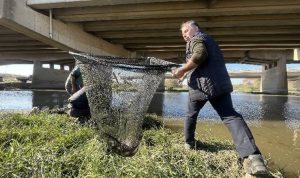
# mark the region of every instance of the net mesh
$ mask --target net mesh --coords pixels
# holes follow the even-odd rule
[[[172,63],[155,58],[123,58],[107,56],[94,56],[86,54],[71,53],[76,60],[77,65],[79,65],[82,75],[84,84],[87,88],[87,95],[91,112],[91,116],[98,130],[98,132],[101,138],[106,140],[109,150],[124,156],[132,156],[136,152],[142,137],[142,126],[144,117],[153,96],[163,77],[165,72],[169,71],[173,67],[177,67],[177,64]]]

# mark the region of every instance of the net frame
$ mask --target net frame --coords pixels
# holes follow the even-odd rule
[[[154,57],[140,58],[115,57],[111,56],[99,55],[94,55],[86,53],[79,53],[71,52],[71,51],[68,53],[75,57],[73,58],[80,57],[86,58],[91,60],[84,61],[93,65],[99,65],[109,66],[122,69],[124,70],[141,71],[151,71],[155,70],[165,72],[171,71],[173,67],[174,68],[182,66],[181,65],[166,61],[161,60]],[[84,63],[83,61],[80,62]]]

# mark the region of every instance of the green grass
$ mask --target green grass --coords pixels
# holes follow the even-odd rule
[[[112,85],[112,90],[115,91],[137,91],[137,88],[133,85],[129,83],[122,84],[114,83]]]
[[[123,157],[113,154],[106,153],[106,145],[101,140],[93,127],[87,124],[83,125],[65,115],[45,114],[32,115],[11,113],[12,114],[0,114],[0,177],[131,177],[240,177],[244,176],[237,162],[237,157],[233,145],[228,141],[215,140],[208,137],[201,139],[201,149],[190,151],[184,149],[182,145],[183,138],[182,134],[162,127],[160,122],[157,116],[147,116],[144,127],[145,128],[144,135],[139,150],[135,156],[131,157]],[[278,171],[275,177],[282,177]]]

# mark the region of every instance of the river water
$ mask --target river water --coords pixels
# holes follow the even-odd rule
[[[235,109],[242,114],[244,118],[249,125],[252,131],[258,145],[265,157],[271,158],[270,166],[274,169],[284,169],[286,172],[286,177],[299,177],[300,173],[300,96],[288,96],[253,94],[232,93],[232,98]],[[67,103],[68,94],[64,91],[42,90],[21,90],[19,91],[0,91],[0,111],[30,110],[34,105],[40,108],[47,107],[52,108],[63,107]],[[156,93],[148,109],[148,113],[155,113],[164,117],[166,126],[182,131],[183,125],[183,120],[186,115],[188,92],[165,92],[163,93]],[[213,137],[228,139],[230,137],[229,133],[209,103],[207,103],[201,111],[199,115],[199,122],[197,126],[197,134],[199,138],[203,137],[208,134]]]

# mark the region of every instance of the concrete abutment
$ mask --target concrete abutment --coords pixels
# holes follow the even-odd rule
[[[156,91],[159,92],[164,92],[165,90],[165,76],[164,76],[161,81]]]
[[[70,72],[71,71],[56,69],[54,69],[53,64],[50,64],[50,68],[43,68],[41,61],[34,61],[33,73],[32,82],[32,88],[45,89],[62,89],[64,88],[65,82]]]
[[[272,63],[263,65],[262,69],[261,84],[260,90],[262,93],[275,94],[288,94],[287,76],[286,63],[286,59],[280,59]]]
[[[300,91],[300,77],[298,77],[298,79],[296,81],[295,89],[298,91]]]

